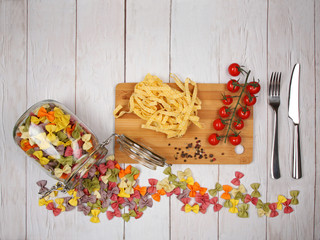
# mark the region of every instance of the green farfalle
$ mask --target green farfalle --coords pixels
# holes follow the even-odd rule
[[[24,127],[24,131],[27,132],[29,131],[29,129],[31,122],[31,116],[30,116],[26,119]]]
[[[256,205],[256,209],[257,207],[258,209],[263,207],[263,203],[262,200],[259,199]]]
[[[108,176],[108,181],[113,182],[117,182],[118,180],[118,175],[120,171],[119,169],[115,168],[113,169],[109,169],[107,170],[107,174],[105,175],[109,175],[110,174],[109,178]]]
[[[62,131],[60,131],[56,133],[57,136],[60,141],[65,142],[66,142],[67,139],[68,141],[68,136]]]
[[[138,205],[140,201],[140,199],[136,198],[134,198],[133,201]]]
[[[250,185],[253,190],[254,190],[251,194],[252,197],[257,197],[257,198],[261,196],[260,191],[259,193],[258,189],[260,186],[260,184],[258,183],[254,183]]]
[[[172,174],[172,172],[171,167],[167,167],[163,172],[164,174],[169,175],[168,180],[171,182],[175,181],[177,178],[178,177],[174,174]]]
[[[133,182],[134,180],[135,182],[134,175],[139,174],[139,170],[137,168],[133,167],[131,167],[131,173],[125,175],[125,178],[128,179],[128,180]]]
[[[215,186],[215,188],[214,189],[210,189],[209,192],[210,195],[212,196],[216,196],[218,192],[223,190],[222,185],[220,183],[216,183]]]
[[[36,151],[32,148],[27,151],[25,152],[29,155],[31,155]]]
[[[241,199],[243,201],[245,197],[245,195],[240,192],[237,192],[234,198],[234,199],[238,200]]]
[[[249,216],[248,212],[249,206],[249,204],[241,203],[243,204],[239,204],[238,207],[238,216],[242,218],[248,218]]]
[[[93,177],[92,180],[88,179],[84,179],[83,182],[83,186],[88,189],[88,190],[90,194],[95,191],[98,190],[100,190],[100,186],[99,181],[97,177]]]
[[[67,165],[71,166],[73,163],[73,157],[71,156],[65,157],[61,156],[55,160],[59,161],[58,162],[64,166]]]
[[[83,131],[79,124],[77,123],[75,128],[72,133],[73,134],[71,134],[74,139],[79,139],[80,138],[80,134],[82,130]]]
[[[86,204],[90,207],[92,208],[90,209],[100,209],[101,211],[101,202],[102,201],[98,200],[94,203],[89,202]]]
[[[122,219],[123,217],[124,221],[128,222],[130,219],[130,217],[136,217],[137,216],[135,211],[134,210],[130,210],[129,213],[126,213],[122,214]]]
[[[187,187],[186,182],[177,181],[173,180],[175,181],[172,181],[172,184],[175,186],[180,188],[184,190],[185,188],[186,190],[186,185]]]
[[[231,208],[233,205],[229,199],[224,202],[224,207],[229,208]]]
[[[297,190],[293,190],[289,192],[291,193],[290,194],[292,198],[291,200],[291,204],[294,205],[298,205],[299,203],[298,198],[297,200],[297,196],[298,196],[300,192]]]
[[[140,208],[139,206],[138,211],[141,212],[142,212],[146,210],[147,208],[147,206],[142,207],[144,208]]]

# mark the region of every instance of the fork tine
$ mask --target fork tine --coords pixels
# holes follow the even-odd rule
[[[278,96],[278,84],[279,74],[277,71],[274,84],[275,85],[275,89],[274,96]]]
[[[279,73],[278,84],[278,96],[280,96],[280,90],[281,76],[281,72]]]
[[[272,96],[273,86],[273,76],[274,74],[273,71],[270,79],[269,88],[269,96]]]

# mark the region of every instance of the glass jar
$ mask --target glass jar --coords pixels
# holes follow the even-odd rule
[[[82,177],[84,176],[93,165],[104,159],[108,152],[106,147],[115,136],[120,145],[121,150],[125,151],[130,157],[145,166],[155,170],[157,166],[162,166],[167,165],[164,158],[153,152],[153,150],[132,140],[124,135],[113,134],[100,145],[94,133],[76,116],[62,104],[53,100],[44,100],[33,105],[19,118],[13,129],[13,136],[16,143],[27,155],[33,159],[35,163],[48,173],[51,176],[60,182],[48,192],[43,195],[46,195],[53,190],[62,187],[64,192],[74,188]]]

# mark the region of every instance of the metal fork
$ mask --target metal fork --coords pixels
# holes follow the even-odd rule
[[[273,108],[274,112],[273,140],[272,144],[271,167],[271,177],[274,179],[279,179],[280,177],[279,157],[278,140],[278,109],[280,105],[280,91],[281,73],[277,73],[273,72],[270,79],[269,88],[269,95],[268,99],[269,101],[269,105]]]

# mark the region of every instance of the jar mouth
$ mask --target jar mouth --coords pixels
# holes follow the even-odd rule
[[[79,166],[78,166],[73,170],[71,175],[67,178],[64,184],[64,190],[68,191],[69,190],[74,189],[78,184],[80,180],[90,169],[93,165],[98,164],[105,158],[108,152],[108,151],[103,144],[99,144],[96,149],[92,151],[90,155],[88,156],[86,160],[82,161]]]
[[[127,153],[129,157],[146,167],[155,171],[157,166],[163,167],[165,165],[169,165],[166,163],[166,159],[162,157],[158,154],[154,152],[154,150],[149,147],[148,147],[143,144],[133,140],[122,134],[123,135],[115,135],[118,137],[117,140],[118,141],[120,145],[120,149]]]

